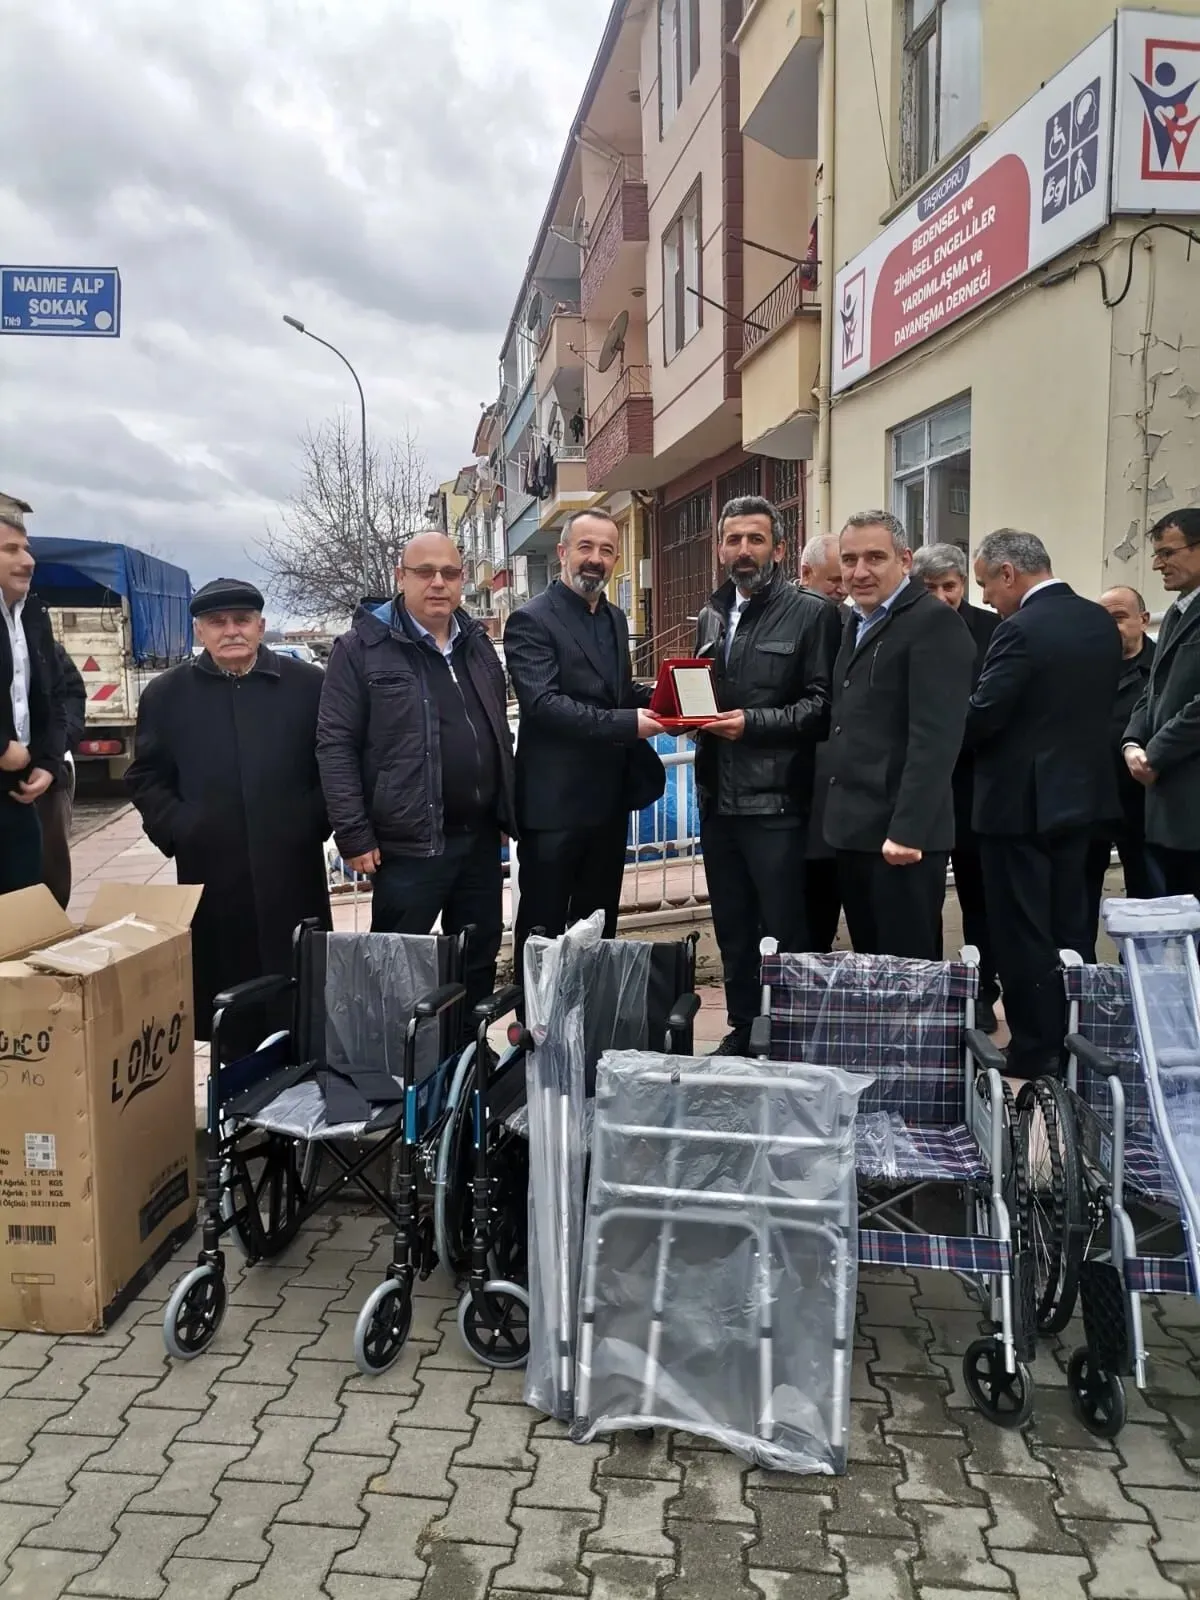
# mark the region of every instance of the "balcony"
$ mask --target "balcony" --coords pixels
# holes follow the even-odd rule
[[[648,191],[639,164],[626,160],[618,166],[590,229],[581,277],[581,303],[583,314],[592,319],[610,319],[629,304],[633,288],[645,288],[646,250],[649,238]]]
[[[580,446],[559,446],[556,453],[555,485],[550,497],[540,502],[540,527],[544,529],[557,527],[563,518],[574,512],[585,509],[593,503],[595,497],[588,484],[588,467],[585,448]]]
[[[815,286],[816,268],[799,265],[745,318],[744,353],[741,359],[743,446],[748,452],[785,459],[808,459],[812,457],[817,413],[816,389],[819,374],[821,321]]]
[[[582,372],[584,365],[583,352],[586,348],[586,330],[578,307],[569,308],[557,306],[551,316],[544,333],[538,356],[536,385],[538,398],[544,397],[560,375],[565,372]]]
[[[741,130],[745,136],[789,159],[815,159],[817,154],[819,111],[819,62],[822,45],[822,23],[818,0],[751,0],[735,37],[739,58]]]
[[[649,366],[630,366],[625,368],[611,390],[599,403],[589,420],[587,454],[587,486],[593,492],[634,489],[643,485],[653,460],[653,403],[650,384],[651,372]]]

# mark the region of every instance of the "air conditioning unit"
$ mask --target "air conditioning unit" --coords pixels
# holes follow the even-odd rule
[[[652,590],[652,561],[648,558],[644,558],[639,561],[639,587],[644,591]]]

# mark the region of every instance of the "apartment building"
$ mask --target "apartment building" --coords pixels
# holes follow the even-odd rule
[[[904,519],[914,541],[949,540],[967,546],[998,526],[1021,526],[1045,538],[1059,574],[1089,595],[1122,582],[1163,603],[1143,539],[1147,526],[1171,506],[1200,500],[1200,132],[1200,2],[1177,0],[1164,10],[1119,9],[1109,0],[825,0],[820,8],[778,0],[748,5],[741,34],[744,112],[753,36],[764,46],[754,82],[766,85],[750,115],[777,126],[780,113],[764,109],[781,70],[808,84],[794,114],[824,163],[819,197],[828,425],[817,451],[817,506],[823,526],[834,528],[863,504],[888,505]],[[828,101],[794,58],[817,47]]]

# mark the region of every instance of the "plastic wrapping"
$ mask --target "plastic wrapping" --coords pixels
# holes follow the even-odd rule
[[[440,982],[439,939],[433,935],[403,935],[380,933],[332,933],[326,937],[325,1016],[325,1066],[353,1080],[381,1071],[398,1081],[402,1076],[405,1033],[417,1001],[437,988]],[[415,1081],[420,1082],[436,1068],[439,1058],[439,1027],[432,1023],[422,1026],[417,1037]]]
[[[876,1111],[860,1114],[856,1126],[856,1167],[859,1178],[869,1181],[896,1181],[920,1175],[923,1167],[920,1151],[902,1118],[894,1113]]]
[[[650,947],[647,943],[603,940],[603,913],[597,913],[554,940],[530,938],[525,951],[526,1021],[535,1043],[527,1059],[527,1128],[530,1147],[529,1232],[530,1353],[525,1376],[525,1403],[567,1421],[573,1413],[575,1326],[586,1163],[590,1139],[587,1098],[599,1054],[611,1044],[646,1042]]]
[[[1194,1281],[1200,1286],[1200,978],[1196,942],[1200,924],[1200,905],[1193,896],[1150,901],[1107,901],[1103,915],[1110,933],[1121,940],[1139,1038],[1150,1109],[1162,1149],[1178,1187],[1186,1241],[1192,1264]]]
[[[308,1078],[283,1090],[258,1112],[247,1120],[252,1124],[265,1130],[308,1141],[360,1136],[367,1126],[365,1122],[330,1123],[327,1115],[325,1097],[315,1079]]]
[[[830,956],[795,954],[769,956],[763,962],[763,982],[771,986],[771,1052],[773,1059],[814,1062],[869,1076],[875,1080],[863,1099],[862,1110],[893,1113],[911,1126],[946,1128],[966,1123],[966,1073],[963,1054],[963,1035],[978,983],[978,969],[961,962],[940,962],[840,953]]]
[[[625,1428],[680,1427],[715,1440],[750,1461],[773,1470],[828,1473],[844,1471],[857,1268],[854,1118],[869,1080],[830,1068],[723,1058],[610,1052],[600,1062],[581,1289],[576,1421],[571,1436],[582,1441]]]

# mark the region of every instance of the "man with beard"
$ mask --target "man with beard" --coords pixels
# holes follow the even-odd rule
[[[842,908],[835,853],[824,839],[824,814],[828,783],[829,742],[826,738],[816,748],[812,808],[807,834],[805,870],[805,896],[810,949],[818,953],[828,953],[832,950],[838,931]],[[800,564],[800,587],[830,602],[840,620],[845,594],[837,535],[828,533],[817,535],[803,547]]]
[[[315,750],[322,670],[264,647],[263,596],[251,583],[221,577],[197,590],[190,607],[201,652],[148,683],[139,702],[134,757],[126,781],[149,838],[166,856],[175,858],[178,882],[205,886],[192,928],[193,978],[197,1038],[211,1038],[212,1002],[216,993],[257,977],[291,972],[293,931],[300,922],[313,917],[326,929],[331,926],[324,844],[328,831]],[[235,1036],[222,1041],[225,1057],[256,1044],[267,1028],[287,1024],[281,1010],[246,1016]]]
[[[728,576],[699,616],[695,654],[712,658],[720,716],[698,735],[696,778],[701,820],[701,841],[715,933],[723,961],[729,1030],[714,1054],[745,1055],[760,999],[759,944],[764,935],[777,939],[783,952],[800,952],[809,948],[804,892],[806,832],[813,788],[815,747],[828,730],[831,667],[839,641],[838,612],[825,599],[790,584],[781,570],[786,545],[777,509],[761,496],[742,496],[727,503],[718,522],[719,558]]]
[[[651,690],[632,681],[627,618],[603,594],[619,555],[619,531],[610,517],[601,511],[585,511],[568,518],[557,550],[563,576],[510,615],[503,635],[506,663],[520,710],[516,757],[516,808],[520,840],[519,901],[515,933],[516,973],[522,975],[521,954],[529,931],[536,927],[553,936],[600,908],[604,913],[606,938],[615,935],[630,813],[658,800],[665,787],[665,773],[657,754],[644,741],[664,730],[648,710]]]

